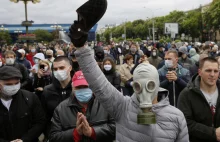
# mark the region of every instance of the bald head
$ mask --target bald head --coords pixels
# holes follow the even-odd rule
[[[62,50],[57,50],[57,56],[65,56],[64,51]]]

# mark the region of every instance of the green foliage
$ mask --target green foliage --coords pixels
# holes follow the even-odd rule
[[[8,31],[0,31],[0,41],[2,45],[4,43],[11,44],[12,40],[10,35]]]
[[[100,34],[97,34],[96,37],[96,41],[98,41],[99,43],[100,39]]]
[[[205,13],[204,18],[204,19],[206,26],[207,24],[208,30],[213,29],[215,30],[220,28],[220,1],[218,0],[213,0],[213,1],[210,6]]]
[[[170,14],[166,16],[156,17],[154,19],[140,20],[136,20],[132,22],[126,22],[126,24],[122,24],[118,26],[111,29],[106,30],[104,34],[109,33],[109,34],[112,32],[113,37],[117,38],[117,39],[122,36],[123,33],[124,35],[124,29],[126,29],[126,36],[127,40],[132,39],[140,38],[141,39],[146,39],[146,37],[151,37],[152,40],[152,34],[153,20],[155,24],[156,37],[157,36],[163,38],[164,34],[164,24],[167,23],[178,23],[179,25],[179,35],[176,36],[179,37],[183,33],[184,33],[193,37],[191,38],[196,38],[200,36],[202,29],[202,22],[201,17],[202,17],[200,9],[196,9],[188,12],[178,11],[174,11],[170,12]],[[164,42],[167,40],[166,38],[162,41]],[[217,17],[220,18],[220,16]]]
[[[36,35],[36,41],[41,42],[42,41],[49,42],[53,40],[53,35],[47,31],[45,30],[37,29],[39,30],[36,30],[32,33]]]

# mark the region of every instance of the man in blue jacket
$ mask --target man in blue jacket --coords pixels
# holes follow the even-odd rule
[[[177,51],[173,50],[169,50],[165,55],[164,61],[165,59],[165,64],[162,68],[158,70],[160,81],[160,87],[167,89],[169,92],[169,100],[171,105],[176,106],[177,104],[178,97],[180,93],[187,85],[190,79],[190,75],[189,71],[178,64],[178,55]]]

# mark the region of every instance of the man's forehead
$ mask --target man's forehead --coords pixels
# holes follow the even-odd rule
[[[56,68],[64,66],[65,66],[69,65],[63,60],[62,61],[56,62],[53,63],[53,67]]]
[[[205,61],[203,67],[203,69],[218,69],[219,65],[218,63],[208,62],[210,61]]]

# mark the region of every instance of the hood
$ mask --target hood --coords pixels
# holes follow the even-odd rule
[[[157,58],[158,56],[158,51],[155,47],[151,52],[151,57],[153,58]],[[156,56],[153,56],[153,51],[156,51]]]
[[[199,77],[198,73],[194,75],[187,85],[188,88],[190,89],[195,88],[196,89],[200,89],[200,75]]]
[[[33,57],[36,58],[37,58],[41,60],[45,60],[45,57],[43,53],[38,53]]]
[[[193,48],[191,48],[189,52],[189,53],[191,57],[197,54],[195,49]]]

